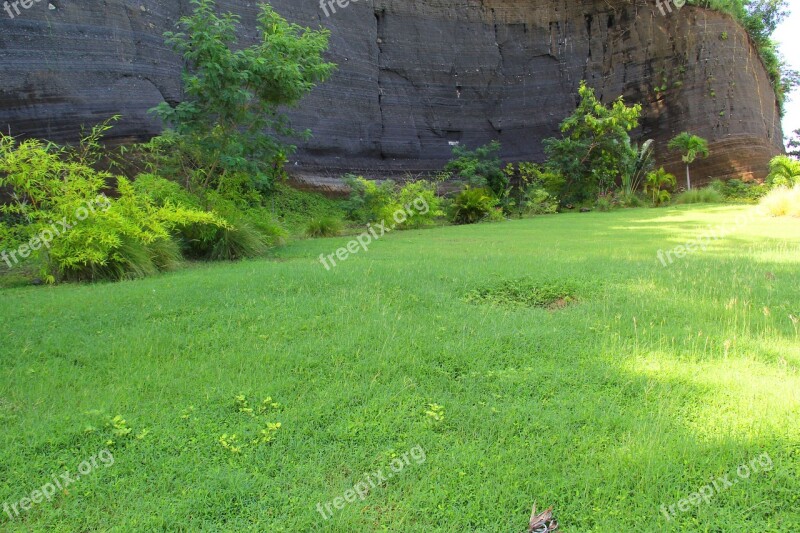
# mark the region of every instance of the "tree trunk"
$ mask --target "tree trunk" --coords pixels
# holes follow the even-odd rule
[[[687,190],[691,190],[691,184],[690,175],[689,166],[687,163],[686,168],[687,188]]]

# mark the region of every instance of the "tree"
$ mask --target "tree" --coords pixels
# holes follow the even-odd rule
[[[787,148],[787,153],[788,155],[796,158],[800,158],[800,129],[796,129],[791,135],[788,139],[786,144]]]
[[[773,157],[769,164],[770,172],[767,178],[767,183],[773,186],[783,186],[791,188],[795,185],[800,184],[800,161],[784,155]]]
[[[560,127],[563,137],[546,139],[544,143],[549,169],[567,178],[561,196],[562,201],[580,201],[595,197],[601,192],[608,192],[631,167],[639,152],[631,144],[629,132],[638,126],[638,120],[641,113],[641,105],[626,106],[621,96],[608,107],[598,100],[594,91],[582,81],[579,90],[580,102],[574,113],[563,121]]]
[[[181,18],[178,25],[182,32],[165,32],[166,43],[184,58],[184,101],[173,107],[164,102],[152,110],[185,141],[203,158],[201,186],[212,186],[227,172],[244,172],[250,175],[255,188],[268,189],[275,174],[281,172],[283,163],[295,147],[283,144],[278,138],[296,136],[284,114],[278,110],[283,106],[294,106],[319,83],[329,77],[336,65],[324,61],[322,55],[328,46],[329,31],[315,31],[289,23],[266,4],[261,5],[258,20],[261,42],[246,48],[239,47],[237,33],[239,17],[230,13],[217,15],[214,0],[191,0],[195,7],[192,15]]]
[[[669,201],[671,197],[671,193],[666,189],[674,188],[676,184],[676,177],[668,172],[662,167],[657,170],[649,173],[645,180],[645,193],[652,196],[653,206],[658,206]]]
[[[445,170],[456,174],[460,177],[467,180],[470,186],[480,188],[488,188],[498,199],[504,194],[509,183],[509,179],[503,171],[500,156],[501,144],[495,140],[488,144],[477,148],[473,151],[461,146],[455,146],[452,150],[453,159],[446,165]]]
[[[671,150],[680,151],[682,154],[682,159],[686,166],[687,189],[691,191],[691,182],[689,166],[699,157],[706,158],[710,154],[707,140],[691,134],[687,132],[683,132],[669,142],[668,147]]]

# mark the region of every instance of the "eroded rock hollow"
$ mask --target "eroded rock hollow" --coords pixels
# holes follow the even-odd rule
[[[768,76],[747,34],[730,17],[714,11],[688,7],[663,14],[653,1],[593,0],[360,0],[342,9],[334,4],[327,17],[317,0],[271,0],[275,9],[293,22],[332,30],[330,59],[340,65],[335,75],[290,112],[295,127],[312,129],[314,138],[301,144],[292,162],[293,172],[320,181],[350,170],[373,176],[438,169],[448,159],[453,142],[474,146],[499,138],[507,160],[543,160],[541,139],[556,134],[559,122],[575,108],[578,84],[584,79],[608,102],[620,95],[645,107],[642,128],[636,135],[657,140],[659,159],[675,173],[682,172],[679,158],[666,150],[666,141],[685,129],[711,140],[712,157],[696,164],[694,171],[698,183],[713,177],[764,177],[769,158],[783,149],[779,110]],[[162,34],[191,9],[188,1],[121,0],[78,2],[55,0],[38,2],[13,18],[0,11],[0,127],[12,133],[60,141],[75,140],[82,124],[92,124],[119,112],[125,117],[114,133],[118,141],[146,138],[160,131],[160,125],[146,111],[162,101],[177,102],[181,97],[181,60],[164,46]],[[240,13],[247,39],[255,38],[256,3],[219,1],[221,9]]]

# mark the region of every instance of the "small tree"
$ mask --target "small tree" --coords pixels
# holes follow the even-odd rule
[[[699,157],[704,158],[708,157],[710,153],[708,146],[708,141],[703,138],[691,134],[687,132],[683,132],[670,141],[668,145],[668,149],[682,152],[682,159],[686,166],[687,189],[691,191],[691,182],[689,166]]]
[[[787,140],[787,155],[791,156],[795,158],[800,158],[800,129],[796,129]]]
[[[674,188],[676,184],[676,177],[668,172],[662,167],[657,170],[649,173],[645,180],[645,193],[651,196],[654,208],[667,202],[671,199],[671,194],[668,189]]]
[[[502,164],[499,154],[502,145],[497,141],[493,141],[488,144],[477,148],[473,151],[461,146],[455,146],[452,151],[453,159],[446,165],[445,170],[454,173],[468,182],[470,186],[478,188],[488,188],[498,199],[504,194],[509,184],[508,178],[503,171]]]
[[[610,106],[605,106],[595,95],[594,90],[582,82],[579,89],[581,101],[574,113],[561,123],[562,139],[551,138],[544,141],[549,168],[566,178],[565,190],[561,192],[562,200],[578,201],[596,197],[598,193],[611,190],[624,173],[632,166],[632,161],[638,156],[637,151],[631,144],[629,132],[638,126],[638,120],[641,113],[641,105],[626,106],[621,96]]]
[[[237,29],[239,17],[230,13],[217,15],[214,0],[190,0],[195,7],[193,15],[180,18],[178,25],[182,31],[165,33],[166,43],[184,57],[184,100],[174,108],[165,102],[152,110],[190,146],[192,157],[201,157],[201,186],[211,186],[227,172],[246,172],[258,189],[268,188],[274,176],[281,173],[286,157],[296,147],[284,145],[278,138],[297,135],[279,109],[283,106],[293,106],[316,85],[329,77],[336,65],[324,61],[322,55],[328,46],[329,31],[315,31],[289,23],[266,4],[261,4],[258,22],[261,42],[246,48],[238,47]]]

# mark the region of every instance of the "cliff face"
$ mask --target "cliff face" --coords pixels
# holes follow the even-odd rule
[[[274,8],[293,22],[332,30],[330,59],[340,65],[336,74],[290,113],[296,128],[311,128],[315,137],[300,146],[293,169],[299,174],[318,175],[353,170],[379,175],[398,171],[441,168],[455,142],[474,146],[499,138],[507,160],[543,160],[541,139],[556,134],[559,122],[575,108],[578,83],[585,78],[607,102],[622,94],[628,103],[641,102],[645,110],[640,135],[657,140],[660,158],[674,173],[683,173],[679,158],[666,152],[666,141],[686,129],[711,140],[712,158],[696,163],[693,172],[698,182],[711,177],[764,177],[768,158],[783,150],[780,117],[767,74],[745,32],[731,18],[716,12],[688,7],[663,15],[652,1],[613,0],[361,0],[326,16],[316,1],[272,0]],[[168,4],[151,0],[110,0],[84,5],[58,0],[38,2],[13,19],[0,10],[0,127],[13,133],[62,141],[74,139],[82,124],[92,124],[119,112],[125,117],[114,133],[122,141],[156,134],[160,126],[146,111],[162,101],[179,102],[181,61],[163,45],[162,33],[191,8],[186,0]],[[221,9],[240,13],[248,39],[255,37],[256,4],[220,0]]]

